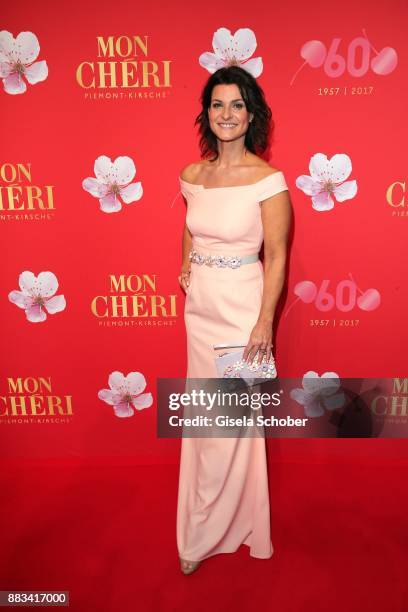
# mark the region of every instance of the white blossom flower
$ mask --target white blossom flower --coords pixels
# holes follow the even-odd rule
[[[342,391],[337,393],[340,386],[339,378],[338,374],[331,372],[324,372],[321,377],[314,371],[307,371],[303,377],[302,382],[303,389],[297,388],[290,391],[290,396],[300,404],[304,406],[305,415],[308,417],[318,417],[324,415],[325,409],[330,411],[336,409],[344,405],[346,397]]]
[[[212,42],[214,53],[206,52],[201,54],[199,58],[199,64],[206,69],[212,74],[219,69],[227,66],[236,65],[244,69],[256,78],[263,72],[263,63],[260,57],[249,59],[254,53],[257,46],[256,38],[254,32],[248,28],[244,28],[238,29],[233,36],[230,30],[224,27],[219,29],[214,33]]]
[[[325,154],[318,153],[312,156],[309,166],[310,175],[301,175],[296,180],[296,186],[300,189],[307,195],[312,196],[312,207],[318,211],[324,211],[331,210],[334,206],[333,195],[338,202],[342,202],[355,196],[357,192],[357,185],[356,180],[346,181],[350,174],[352,169],[351,161],[349,156],[345,154],[336,154],[329,160]]]
[[[19,275],[19,284],[21,291],[15,290],[11,291],[8,296],[9,300],[20,308],[24,309],[28,320],[32,322],[44,322],[47,318],[46,310],[50,314],[54,314],[65,309],[66,305],[66,301],[64,295],[54,295],[58,287],[58,281],[56,276],[51,272],[41,272],[37,277],[30,271],[25,271]]]
[[[152,405],[153,398],[151,393],[142,393],[146,386],[146,378],[139,372],[131,372],[125,377],[123,372],[115,371],[110,374],[108,381],[110,389],[103,389],[98,392],[98,398],[113,406],[115,415],[119,417],[130,417],[134,415],[134,408],[139,411]]]
[[[139,200],[143,194],[143,190],[141,182],[131,183],[136,173],[136,168],[132,158],[125,156],[117,157],[113,163],[109,157],[102,155],[96,159],[94,166],[95,177],[89,177],[83,180],[82,185],[83,189],[87,191],[95,197],[99,198],[100,208],[103,212],[112,213],[120,211],[122,207],[119,197],[127,204]]]
[[[0,32],[0,76],[3,81],[5,91],[10,94],[19,94],[23,93],[28,89],[23,75],[30,84],[35,84],[45,80],[48,75],[48,67],[45,60],[35,62],[40,50],[38,39],[32,32],[20,32],[15,40],[10,32],[4,30]]]

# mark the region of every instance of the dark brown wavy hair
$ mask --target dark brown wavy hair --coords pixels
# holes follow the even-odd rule
[[[218,157],[217,137],[210,128],[208,117],[208,110],[211,104],[212,91],[215,86],[221,84],[236,84],[245,103],[247,111],[254,114],[253,119],[249,124],[245,137],[245,147],[254,154],[263,154],[267,148],[274,129],[274,122],[272,118],[272,112],[265,99],[264,92],[255,78],[247,71],[239,66],[234,65],[220,68],[209,77],[202,91],[200,99],[202,106],[202,110],[195,120],[194,125],[199,125],[200,142],[201,157],[206,158],[213,154],[216,156],[210,161],[215,161]]]

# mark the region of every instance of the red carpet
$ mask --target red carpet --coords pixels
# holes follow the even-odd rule
[[[0,590],[70,590],[70,609],[79,612],[171,611],[272,610],[279,612],[375,611],[404,612],[408,610],[407,569],[408,554],[406,465],[396,463],[388,466],[368,465],[269,462],[272,511],[272,536],[275,552],[270,561],[250,558],[245,545],[234,554],[226,554],[207,559],[195,574],[186,577],[179,572],[175,536],[175,520],[178,466],[135,466],[125,460],[95,460],[79,463],[52,459],[49,464],[37,461],[3,462],[2,476]]]

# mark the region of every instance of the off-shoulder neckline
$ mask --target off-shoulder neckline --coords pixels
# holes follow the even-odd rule
[[[197,184],[186,181],[179,176],[179,180],[184,183],[191,186],[196,187],[201,187],[203,191],[221,190],[228,189],[246,188],[249,187],[256,186],[266,180],[277,174],[283,174],[282,170],[278,170],[269,174],[265,177],[253,183],[249,184],[232,186],[216,187],[206,187],[202,184]]]

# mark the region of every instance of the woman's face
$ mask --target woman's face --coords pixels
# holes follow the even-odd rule
[[[246,106],[239,89],[236,84],[221,84],[215,86],[212,91],[211,104],[208,113],[210,128],[219,139],[225,141],[235,140],[245,134],[249,126],[249,122],[252,118],[254,114],[248,112]]]

